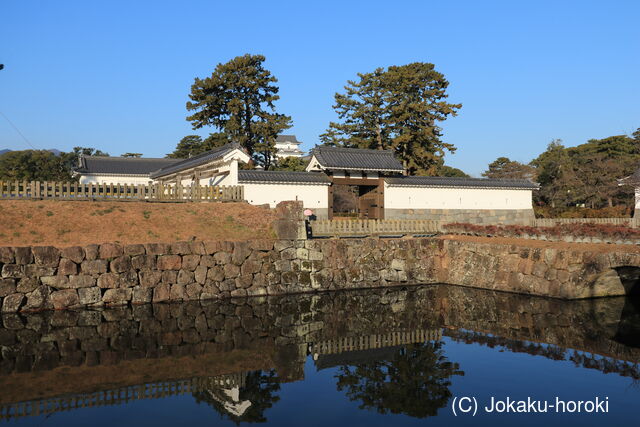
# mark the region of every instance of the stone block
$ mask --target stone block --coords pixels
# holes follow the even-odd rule
[[[14,249],[11,247],[0,247],[0,264],[10,264],[14,263],[15,260],[14,255]]]
[[[177,255],[160,255],[157,260],[157,268],[160,270],[180,270],[182,262],[181,256]]]
[[[231,263],[231,254],[226,252],[218,252],[214,254],[214,259],[217,265],[223,265],[223,266],[228,264]]]
[[[180,284],[173,284],[170,288],[170,300],[173,301],[181,301],[186,299],[186,290],[184,285]]]
[[[224,267],[220,266],[214,266],[216,267],[209,268],[207,274],[207,279],[216,282],[223,281],[225,277]]]
[[[177,282],[177,278],[178,272],[174,270],[168,270],[162,272],[162,280],[161,278],[162,283],[164,283],[173,284]]]
[[[52,246],[35,246],[31,248],[36,265],[44,267],[57,267],[60,260],[60,251]]]
[[[297,255],[297,249],[295,248],[289,248],[282,250],[280,253],[281,259],[286,260],[291,260],[296,259]]]
[[[391,261],[391,265],[390,267],[395,270],[400,271],[405,270],[405,266],[406,266],[405,260],[401,259],[394,259]]]
[[[61,275],[74,275],[78,273],[78,267],[76,263],[71,260],[67,258],[61,258],[58,267],[58,274]]]
[[[234,264],[228,264],[224,266],[224,274],[225,278],[235,278],[239,276],[240,272],[240,267]]]
[[[80,304],[78,293],[75,289],[65,289],[52,292],[50,296],[51,302],[55,310],[59,310],[74,307]]]
[[[243,241],[239,242],[235,242],[231,260],[234,264],[239,266],[244,263],[244,261],[248,258],[251,253],[251,247],[249,246],[249,242]]]
[[[112,259],[123,255],[123,248],[121,245],[114,243],[105,243],[100,245],[99,252],[99,258],[106,260]]]
[[[85,256],[85,260],[89,260],[90,261],[98,259],[99,251],[99,245],[95,244],[91,244],[93,245],[88,245],[83,248]]]
[[[180,255],[184,255],[191,254],[191,246],[190,242],[182,241],[178,242],[175,242],[171,244],[171,253],[173,254]]]
[[[182,258],[182,269],[190,271],[194,271],[200,263],[200,260],[201,256],[199,255],[184,255]]]
[[[156,286],[153,291],[153,303],[169,301],[171,293],[170,292],[170,284],[163,283]]]
[[[162,277],[162,273],[157,271],[140,271],[139,274],[139,280],[141,287],[153,287],[157,285],[161,281]]]
[[[24,268],[24,266],[22,266],[14,264],[5,264],[2,266],[1,277],[4,278],[19,278],[23,276]]]
[[[239,288],[243,288],[245,289],[251,287],[253,283],[253,275],[249,274],[242,274],[236,278],[236,287]]]
[[[74,262],[78,264],[82,262],[85,258],[85,256],[83,248],[79,246],[74,246],[61,249],[61,256]]]
[[[131,257],[127,255],[122,255],[124,256],[119,256],[113,259],[110,263],[110,271],[112,272],[121,273],[130,271],[132,268]]]
[[[40,277],[40,282],[44,285],[57,289],[66,289],[71,288],[69,282],[69,278],[66,276],[57,275],[55,276],[44,276]]]
[[[248,274],[252,274],[260,272],[262,265],[259,261],[249,258],[242,264],[241,268],[241,272],[243,275]]]
[[[200,296],[203,288],[201,284],[196,283],[192,283],[185,286],[186,298],[184,299],[192,301],[200,299]]]
[[[101,302],[102,296],[100,288],[94,287],[89,288],[82,288],[78,289],[78,292],[80,304],[87,305],[95,304]]]
[[[97,282],[97,287],[104,289],[117,288],[119,283],[119,278],[117,274],[113,273],[104,273],[98,277]]]
[[[190,244],[190,252],[191,254],[200,255],[205,255],[207,254],[204,243],[203,241],[191,241]]]
[[[50,297],[50,289],[46,286],[40,286],[32,291],[26,294],[26,302],[22,309],[26,311],[29,310],[35,310],[48,309],[53,307],[49,299]]]
[[[149,243],[144,245],[145,246],[146,254],[149,255],[166,255],[170,254],[170,246],[169,244],[159,243]]]
[[[33,254],[31,248],[32,247],[16,247],[12,249],[14,249],[15,259],[15,263],[19,265],[24,265],[31,264],[34,260]]]
[[[139,285],[138,273],[134,271],[127,271],[119,274],[119,288],[126,288],[133,287]]]
[[[132,289],[132,304],[141,304],[148,303],[152,302],[153,296],[153,289],[148,287],[143,287],[139,286]]]
[[[101,274],[107,272],[107,261],[102,259],[98,260],[86,260],[81,263],[81,272],[87,274]]]
[[[141,255],[145,255],[145,249],[144,245],[140,244],[128,244],[130,245],[125,245],[123,249],[125,255],[134,256]]]
[[[21,307],[25,299],[24,295],[20,293],[15,293],[7,296],[3,298],[2,303],[2,312],[7,313],[14,313],[18,311]]]
[[[156,261],[156,255],[136,255],[132,257],[131,262],[132,268],[139,270],[155,270],[157,266]]]
[[[28,293],[32,291],[38,287],[40,283],[37,277],[25,277],[18,280],[17,285],[17,292],[24,293],[24,294]]]
[[[314,261],[322,261],[324,258],[323,254],[321,251],[317,250],[309,250],[309,260]]]
[[[125,305],[131,300],[132,296],[132,288],[120,288],[118,289],[107,289],[102,297],[102,302],[108,305]]]
[[[56,270],[54,267],[49,267],[39,266],[34,264],[24,265],[24,275],[27,277],[34,277],[49,276],[55,274]]]
[[[79,288],[83,288],[96,286],[96,280],[93,276],[87,275],[78,275],[74,276],[69,276],[69,287],[74,289]]]
[[[177,284],[184,285],[195,282],[194,281],[194,273],[183,269],[178,271]]]
[[[16,283],[15,279],[11,278],[2,278],[4,279],[0,279],[0,297],[5,297],[16,292]]]
[[[202,285],[205,283],[207,276],[207,271],[208,271],[207,267],[200,265],[195,269],[194,274],[194,278],[196,282]]]

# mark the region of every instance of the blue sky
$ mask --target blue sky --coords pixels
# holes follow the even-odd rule
[[[541,152],[552,138],[562,138],[566,145],[577,145],[589,139],[631,132],[640,126],[640,1],[450,1],[323,1],[319,2],[233,1],[54,1],[0,0],[0,62],[6,65],[0,73],[0,111],[14,123],[35,147],[68,150],[77,145],[96,147],[116,155],[129,151],[142,152],[145,156],[160,157],[171,151],[182,136],[194,133],[207,134],[209,130],[191,131],[185,106],[193,79],[210,75],[216,64],[248,52],[266,55],[266,66],[279,80],[281,98],[277,111],[293,116],[294,127],[287,133],[295,133],[308,150],[335,117],[332,96],[359,72],[416,61],[433,62],[450,82],[450,101],[464,104],[458,116],[444,122],[444,139],[458,147],[456,154],[447,156],[446,162],[476,176],[499,155],[526,162]],[[0,148],[25,149],[30,148],[8,122],[0,115]]]

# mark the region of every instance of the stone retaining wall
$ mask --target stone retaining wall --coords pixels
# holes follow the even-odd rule
[[[385,219],[421,219],[442,221],[444,223],[460,223],[483,224],[507,224],[528,225],[536,218],[533,209],[392,209],[386,208],[384,211]]]
[[[415,239],[302,240],[202,241],[124,245],[111,243],[64,248],[46,247],[0,247],[0,294],[3,312],[176,301],[263,295],[276,295],[333,290],[433,283],[446,283],[506,291],[571,299],[626,294],[634,283],[633,270],[621,279],[616,269],[620,267],[640,267],[640,253],[624,251],[625,245],[606,253],[550,248],[546,249],[432,238]]]

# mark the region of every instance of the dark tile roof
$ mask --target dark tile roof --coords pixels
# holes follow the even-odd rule
[[[169,166],[181,161],[183,159],[147,158],[131,158],[115,157],[93,156],[80,156],[80,165],[74,170],[79,173],[92,174],[112,174],[135,175],[149,175],[151,172],[163,167]]]
[[[238,143],[228,143],[220,147],[215,148],[211,150],[166,166],[154,171],[150,174],[151,178],[155,178],[171,174],[177,172],[195,167],[212,161],[222,157],[235,149],[241,148]]]
[[[633,174],[627,177],[620,179],[617,180],[618,184],[621,185],[629,185],[636,186],[640,185],[640,168],[638,168]]]
[[[301,172],[279,171],[244,170],[238,170],[238,180],[240,183],[245,182],[261,182],[284,183],[312,183],[325,184],[329,185],[331,182],[327,176],[323,173],[315,172]]]
[[[538,189],[539,185],[526,180],[506,179],[471,178],[453,177],[440,177],[418,176],[404,176],[400,177],[385,178],[386,183],[394,186],[437,187],[465,187],[488,188],[496,188],[533,189]]]
[[[301,142],[302,141],[298,141],[295,135],[278,135],[276,138],[276,142],[294,142],[300,144]]]
[[[343,148],[324,146],[318,146],[312,150],[311,154],[315,156],[318,161],[324,168],[332,169],[363,170],[387,172],[403,172],[403,165],[396,159],[393,152],[389,150],[375,150],[365,149]]]

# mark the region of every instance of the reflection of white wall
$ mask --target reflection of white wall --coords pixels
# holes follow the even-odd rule
[[[79,176],[79,184],[86,184],[93,183],[102,184],[104,183],[109,184],[148,184],[152,181],[148,175],[120,175],[98,174],[84,174]]]
[[[532,209],[532,190],[472,188],[445,188],[423,187],[398,187],[385,184],[385,191],[384,200],[386,209]]]
[[[314,209],[324,209],[328,208],[328,185],[292,184],[254,183],[239,183],[244,186],[244,196],[248,203],[256,205],[269,204],[272,208],[282,201],[301,200],[305,208]]]

